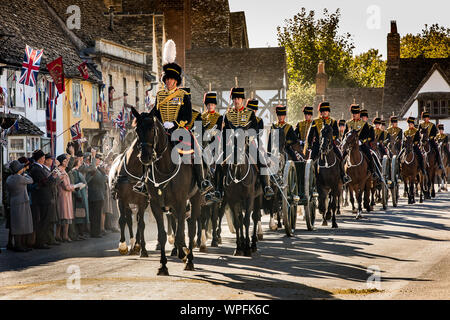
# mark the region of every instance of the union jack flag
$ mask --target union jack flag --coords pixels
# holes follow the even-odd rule
[[[121,140],[124,140],[126,134],[125,119],[124,121],[123,111],[120,111],[116,119],[113,120],[117,129],[118,127],[120,130],[120,136]]]
[[[39,70],[41,60],[43,53],[43,49],[40,50],[34,49],[26,45],[26,49],[22,66],[22,70],[21,75],[19,79],[19,84],[24,84],[28,86],[32,86],[36,85],[36,81]]]
[[[80,127],[80,121],[70,127],[71,137],[72,135],[72,140],[78,140],[82,138],[82,135]]]
[[[49,83],[48,86],[47,109],[46,107],[46,123],[47,135],[51,140],[51,146],[52,154],[55,155],[56,153],[56,106],[55,91],[55,87],[54,83]]]

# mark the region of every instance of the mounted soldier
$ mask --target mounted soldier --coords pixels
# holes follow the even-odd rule
[[[407,137],[412,137],[414,146],[413,147],[414,152],[418,159],[421,172],[425,175],[424,162],[422,153],[419,148],[420,139],[420,135],[419,131],[415,126],[415,118],[413,117],[408,117],[407,121],[408,125],[408,130],[405,131],[402,145],[402,149],[399,155],[399,157],[401,157],[405,151],[405,142]]]
[[[436,139],[437,143],[442,144],[442,148],[443,152],[447,155],[447,159],[450,159],[450,154],[448,142],[448,137],[444,132],[444,124],[438,124],[438,128],[439,132],[436,136]]]
[[[401,145],[401,142],[403,138],[403,131],[402,129],[398,127],[398,121],[397,117],[391,115],[390,120],[391,125],[387,130],[387,131],[390,137],[390,140],[393,141],[395,150],[397,151],[397,155],[400,151]]]
[[[176,51],[175,44],[171,39],[165,44],[163,58],[163,66],[162,81],[165,86],[156,93],[155,107],[150,111],[150,116],[155,116],[163,125],[169,136],[177,129],[187,129],[187,125],[192,121],[192,107],[190,93],[180,88],[179,87],[182,81],[182,67],[175,63]],[[193,164],[194,172],[201,194],[205,194],[213,189],[211,182],[204,177],[202,164]],[[147,194],[145,187],[144,179],[143,179],[135,185],[133,189],[136,192]]]
[[[224,154],[226,148],[230,148],[229,143],[225,144],[227,140],[227,129],[232,130],[241,129],[245,130],[252,129],[257,130],[258,124],[255,112],[245,107],[244,102],[245,97],[244,88],[233,87],[230,94],[234,106],[228,109],[223,118],[224,125],[223,127],[222,138],[224,142]],[[269,199],[275,194],[270,186],[269,175],[258,174],[264,191],[264,196]],[[257,164],[259,172],[261,173],[261,168],[266,167],[266,163],[261,160],[266,159],[259,154]],[[220,190],[223,190],[223,179],[219,179]],[[235,140],[233,139],[233,145]],[[234,157],[234,152],[233,153],[233,159]]]
[[[246,108],[253,111],[255,114],[257,122],[257,129],[258,134],[263,134],[261,133],[262,131],[260,130],[264,130],[264,120],[256,115],[256,113],[258,110],[259,105],[259,101],[256,99],[251,99],[247,100]]]
[[[431,122],[430,121],[430,114],[428,111],[424,111],[423,110],[422,115],[423,122],[421,122],[419,126],[419,130],[423,130],[426,129],[428,134],[430,145],[434,151],[435,151],[438,165],[440,170],[444,170],[443,169],[440,153],[435,139],[437,134],[438,134],[438,131],[435,124]]]
[[[295,132],[300,143],[300,146],[303,148],[306,142],[308,132],[312,124],[313,108],[312,106],[305,106],[303,109],[304,117],[305,119],[299,122],[296,127]]]
[[[387,152],[385,146],[385,141],[389,138],[388,133],[384,130],[382,128],[382,121],[380,118],[376,117],[373,121],[374,126],[375,126],[374,130],[375,134],[375,139],[376,147],[379,152],[379,153],[382,157],[387,154]]]
[[[279,104],[276,108],[277,121],[273,123],[271,127],[271,131],[273,130],[277,130],[280,132],[279,137],[284,137],[284,150],[291,159],[297,159],[297,156],[295,152],[292,147],[297,141],[297,136],[294,131],[293,126],[286,122],[287,107]],[[270,152],[271,148],[271,140],[272,134],[269,135],[268,149]]]
[[[374,178],[377,178],[383,181],[382,175],[380,171],[381,166],[377,166],[376,161],[373,156],[370,150],[371,150],[370,144],[373,142],[375,136],[373,127],[367,122],[368,118],[368,114],[366,110],[361,111],[359,104],[353,104],[349,107],[352,114],[352,119],[346,122],[346,128],[344,132],[344,136],[351,130],[357,131],[359,135],[360,146],[360,150],[364,153],[368,160],[369,170]],[[363,121],[362,115],[365,119]]]
[[[319,103],[318,109],[319,113],[319,117],[313,121],[309,130],[307,137],[307,143],[305,147],[308,149],[311,149],[310,159],[317,160],[319,153],[319,148],[321,136],[321,131],[325,124],[331,126],[332,130],[332,146],[333,150],[339,159],[341,179],[344,185],[348,183],[351,179],[345,174],[343,156],[339,149],[336,146],[339,135],[339,131],[337,121],[330,117],[330,103],[326,101]]]

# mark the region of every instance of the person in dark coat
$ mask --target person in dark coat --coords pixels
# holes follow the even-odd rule
[[[25,247],[26,235],[33,233],[33,220],[26,186],[33,183],[33,179],[24,173],[25,169],[24,165],[16,160],[11,162],[10,167],[12,174],[7,178],[6,185],[8,189],[9,196],[11,225],[11,233],[14,237],[14,250],[18,252],[26,252],[31,250]]]
[[[34,248],[39,249],[48,249],[51,248],[45,244],[49,242],[48,235],[49,225],[53,214],[51,213],[53,197],[52,188],[56,181],[57,176],[56,172],[49,174],[47,170],[44,169],[45,155],[42,150],[35,150],[33,153],[33,158],[35,161],[30,170],[30,175],[37,186],[32,191],[32,203],[31,208],[33,216],[33,222],[36,242],[35,240]]]
[[[91,224],[91,228],[90,232],[92,238],[97,238],[101,237],[101,218],[105,197],[105,191],[106,177],[97,167],[102,163],[101,155],[96,154],[94,159],[92,159],[93,163],[95,160],[95,170],[88,171],[86,178],[88,185],[88,195],[90,220]]]
[[[59,178],[55,178],[55,183],[51,185],[52,199],[50,203],[50,207],[49,212],[50,214],[48,228],[49,226],[48,233],[48,240],[47,245],[59,245],[61,244],[58,238],[55,238],[55,226],[59,221],[58,216],[57,199],[58,195],[57,186],[61,180]],[[53,156],[48,152],[45,156],[44,166],[43,166],[46,171],[48,175],[50,175],[55,166],[54,165],[54,160]]]

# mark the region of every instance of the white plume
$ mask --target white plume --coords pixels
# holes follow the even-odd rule
[[[176,54],[176,46],[174,41],[173,40],[169,40],[165,43],[163,51],[163,65],[168,64],[166,63],[171,63],[175,62]]]

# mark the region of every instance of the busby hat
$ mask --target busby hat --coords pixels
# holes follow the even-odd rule
[[[442,124],[438,124],[438,129],[440,130],[444,130],[444,124],[440,123]]]
[[[363,117],[369,117],[368,110],[364,109],[362,109],[360,113],[360,116]]]
[[[204,105],[207,105],[211,103],[217,105],[217,96],[216,92],[209,92],[204,95]]]
[[[281,105],[277,105],[279,106],[276,106],[276,115],[278,116],[282,115],[286,115],[287,114],[287,110],[286,106]]]
[[[325,102],[321,102],[318,107],[318,111],[321,112],[327,111],[330,112],[330,103],[327,101],[323,101]]]
[[[247,102],[247,103],[246,107],[251,110],[257,111],[258,109],[258,103],[259,103],[257,99],[249,99]]]
[[[430,117],[430,113],[427,111],[423,111],[421,115],[422,119],[428,117],[429,118]]]
[[[245,99],[245,95],[244,88],[239,88],[235,87],[231,89],[230,96],[231,94],[231,99],[238,98],[240,98]]]
[[[375,119],[374,117],[373,124],[381,124],[382,123],[380,118],[379,117],[376,117]]]
[[[339,126],[345,126],[346,124],[346,120],[344,119],[340,119],[339,122]]]
[[[306,115],[313,115],[313,107],[311,106],[305,106],[303,109],[303,113]]]
[[[359,114],[361,111],[360,106],[357,104],[353,104],[350,106],[350,110],[352,114]]]
[[[387,120],[383,119],[382,118],[381,123],[382,126],[386,126],[386,121]]]
[[[165,83],[166,78],[171,78],[177,80],[177,86],[181,85],[182,77],[182,67],[175,63],[176,53],[176,48],[175,44],[173,40],[169,40],[164,44],[163,57],[163,65],[162,82]]]
[[[33,152],[32,156],[35,161],[38,161],[40,158],[45,157],[45,153],[41,150],[40,149],[38,150],[33,151]]]
[[[395,116],[391,116],[390,118],[390,122],[393,123],[398,123],[398,118]]]
[[[415,122],[415,117],[408,117],[407,122],[407,123],[411,123],[414,124]]]

